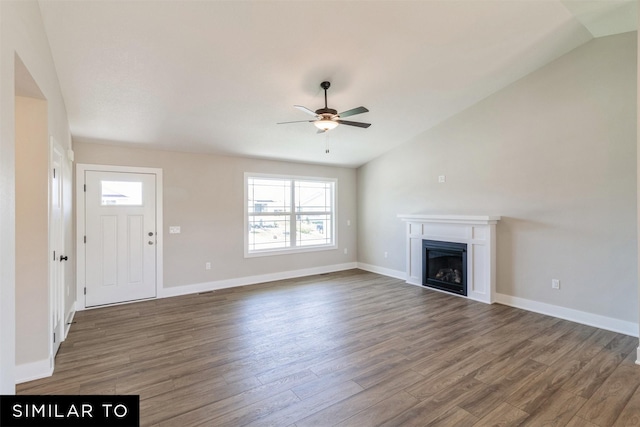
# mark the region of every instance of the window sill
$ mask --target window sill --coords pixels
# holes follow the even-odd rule
[[[269,256],[288,255],[303,253],[323,251],[334,250],[338,249],[338,245],[324,245],[320,246],[298,247],[294,248],[266,250],[249,252],[245,251],[244,257],[248,258]]]

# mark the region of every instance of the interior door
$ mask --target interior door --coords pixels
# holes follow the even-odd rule
[[[51,163],[50,188],[49,235],[51,258],[49,271],[50,275],[49,297],[53,347],[52,354],[56,355],[64,335],[64,310],[65,262],[67,258],[64,252],[63,203],[63,171],[64,149],[52,139],[50,149]]]
[[[156,175],[151,173],[108,172],[86,170],[85,175],[85,271],[86,277],[85,306],[88,307],[156,297],[156,264],[157,260],[156,241]]]

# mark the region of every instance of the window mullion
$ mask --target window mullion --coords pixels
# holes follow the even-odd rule
[[[295,248],[297,245],[297,233],[296,210],[295,185],[295,180],[290,180],[291,184],[290,188],[291,194],[291,205],[290,228],[290,241],[291,247]]]

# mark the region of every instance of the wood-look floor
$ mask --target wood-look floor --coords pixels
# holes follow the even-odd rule
[[[79,312],[67,340],[61,345],[53,377],[19,385],[19,394],[140,394],[141,425],[176,426],[410,426],[619,426],[640,425],[640,366],[635,365],[636,338],[496,304],[488,305],[406,284],[401,281],[357,270]]]

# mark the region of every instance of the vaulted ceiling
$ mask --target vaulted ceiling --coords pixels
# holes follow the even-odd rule
[[[225,154],[357,167],[397,146],[589,40],[638,28],[636,0],[568,1],[547,0],[313,1],[249,1],[39,0],[74,140],[173,150]],[[363,105],[371,111],[348,119],[373,123],[368,130],[342,125],[326,134],[317,134],[312,123],[275,124],[279,122],[313,118],[292,107],[295,103],[315,110],[325,105],[320,83],[325,80],[332,82],[328,95],[329,107],[341,111]],[[325,155],[325,144],[329,144],[330,153]]]

